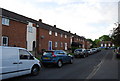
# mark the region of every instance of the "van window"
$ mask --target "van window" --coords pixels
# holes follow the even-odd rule
[[[24,50],[21,50],[20,48],[19,53],[20,59],[24,60],[22,59],[26,60],[30,59],[31,55],[28,51]]]

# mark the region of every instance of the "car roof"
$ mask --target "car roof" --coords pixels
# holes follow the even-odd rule
[[[60,51],[64,51],[62,50],[47,50],[44,52],[49,52]]]
[[[0,48],[9,48],[18,49],[22,49],[27,50],[24,48],[18,47],[14,47],[4,46],[0,46]]]

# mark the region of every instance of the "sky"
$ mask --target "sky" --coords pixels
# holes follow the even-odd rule
[[[36,20],[42,19],[42,22],[53,26],[54,25],[59,28],[68,31],[72,31],[70,32],[75,33],[80,36],[84,36],[85,38],[96,39],[103,35],[109,35],[110,31],[115,27],[117,26],[114,24],[118,22],[118,1],[120,0],[0,0],[0,7],[17,13]]]

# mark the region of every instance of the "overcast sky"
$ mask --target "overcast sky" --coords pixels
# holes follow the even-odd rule
[[[110,29],[111,31],[115,26],[114,22],[115,24],[118,20],[118,1],[120,0],[0,0],[0,7],[17,13],[31,18],[36,19],[34,20],[42,19],[43,22],[53,26],[54,25],[58,26],[57,27],[67,31],[71,31],[73,33],[77,33],[77,35],[83,36],[87,38],[95,39],[105,34],[107,34],[106,35],[110,33]]]

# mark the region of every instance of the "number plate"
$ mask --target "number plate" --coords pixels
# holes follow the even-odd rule
[[[42,59],[44,59],[47,60],[51,58],[46,57]]]

